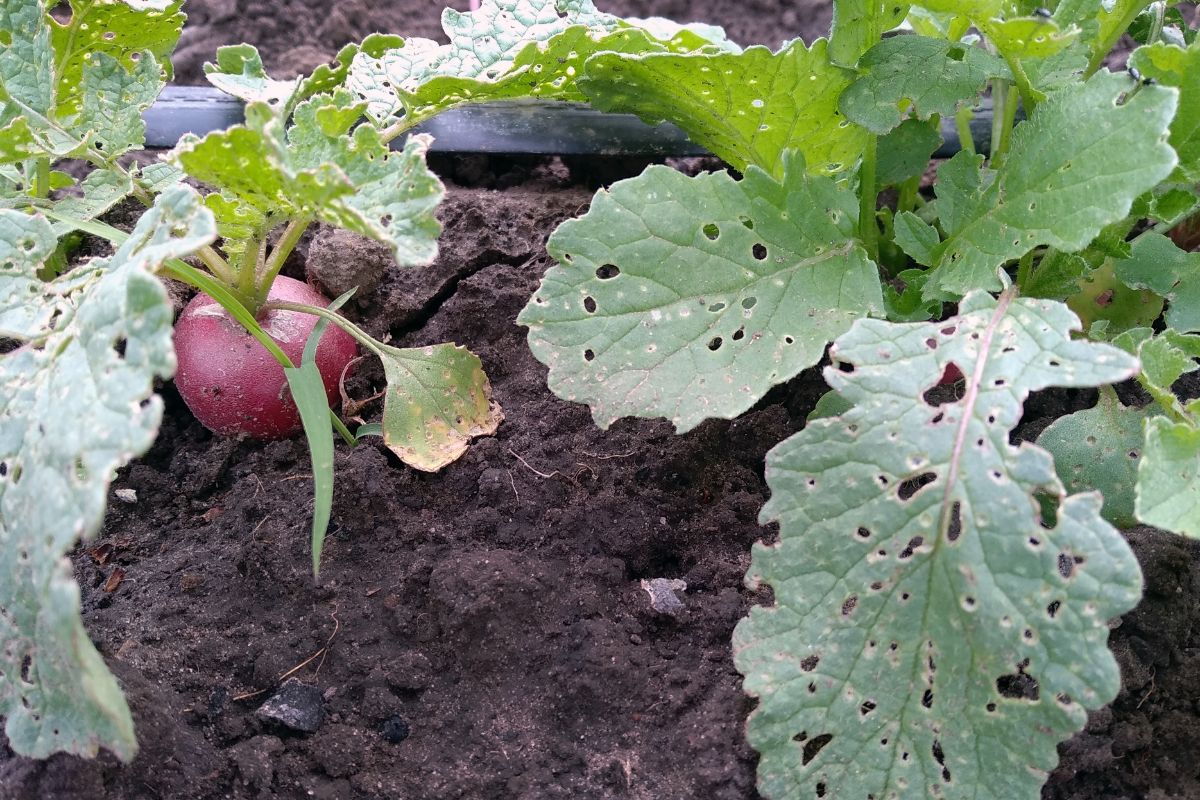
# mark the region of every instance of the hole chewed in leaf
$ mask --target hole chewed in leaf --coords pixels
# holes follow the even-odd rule
[[[910,500],[922,489],[933,483],[937,480],[937,475],[932,472],[925,472],[913,478],[903,481],[899,486],[897,492],[899,499],[906,502]]]
[[[803,659],[800,663],[801,669],[807,672],[810,672],[816,669],[820,662],[820,658],[817,654],[812,654]]]
[[[804,743],[802,759],[803,766],[809,764],[812,760],[816,758],[820,751],[831,742],[833,738],[832,734],[825,733],[812,738]]]
[[[952,501],[946,532],[946,537],[949,542],[954,542],[958,540],[962,532],[961,501]]]
[[[597,278],[601,280],[610,280],[617,277],[621,274],[621,270],[616,266],[612,264],[604,264],[597,268],[595,272]]]
[[[1029,659],[1024,659],[1017,667],[1017,672],[1000,676],[996,681],[997,692],[1004,698],[1016,700],[1038,701],[1040,695],[1039,682],[1025,671],[1029,665]]]
[[[702,231],[705,237],[714,241],[719,238],[720,232],[719,227],[713,223],[708,223],[703,226]]]

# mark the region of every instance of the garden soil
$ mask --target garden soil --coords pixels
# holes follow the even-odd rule
[[[549,264],[543,243],[557,222],[586,210],[598,174],[628,165],[573,172],[557,160],[459,158],[434,162],[449,183],[440,258],[428,269],[385,269],[377,287],[352,300],[346,311],[374,335],[406,347],[454,340],[480,355],[506,419],[499,430],[438,475],[412,471],[376,444],[339,448],[333,521],[318,582],[310,574],[311,476],[302,440],[262,443],[215,438],[193,420],[169,383],[163,431],[150,453],[121,472],[115,495],[102,534],[72,554],[88,631],[127,692],[142,748],[132,765],[57,756],[43,763],[13,756],[0,733],[0,800],[285,800],[555,800],[752,800],[756,757],[742,737],[752,703],[744,697],[728,648],[733,627],[751,606],[771,600],[742,586],[752,543],[776,535],[755,521],[767,494],[762,469],[765,451],[799,429],[824,387],[814,370],[773,391],[755,409],[735,421],[711,421],[680,437],[664,422],[625,420],[601,432],[583,407],[554,398],[514,319]],[[1196,544],[1146,529],[1127,532],[1146,575],[1146,598],[1111,631],[1124,685],[1113,707],[1092,714],[1087,730],[1065,744],[1043,796],[1057,800],[1179,800],[1199,798],[1200,575]],[[375,29],[434,36],[436,17],[426,1],[374,6],[355,0],[328,9],[297,1],[275,3],[196,2],[180,59],[180,74],[191,77],[217,43],[251,40],[263,45],[268,65],[306,67],[329,57],[339,44]],[[827,25],[826,4],[629,1],[608,9],[722,23],[741,41],[771,43],[786,28],[811,36]],[[361,264],[378,264],[377,249],[323,233],[300,249],[288,271],[302,278],[304,254],[312,254],[312,273],[334,283]],[[290,678],[311,687],[324,716],[314,733],[301,733],[255,713]],[[1095,399],[1086,393],[1048,392],[1030,400],[1025,435]],[[655,608],[642,580],[682,579],[679,609]],[[360,401],[383,386],[379,367],[363,361],[347,388]],[[360,412],[378,418],[378,400]]]

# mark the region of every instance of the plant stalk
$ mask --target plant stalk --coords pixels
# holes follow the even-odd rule
[[[1101,15],[1101,40],[1097,41],[1085,73],[1085,79],[1095,73],[1103,64],[1105,58],[1140,13],[1149,4],[1144,0],[1115,0],[1112,10]],[[1118,20],[1116,25],[1107,23],[1113,19]]]
[[[272,251],[270,256],[262,266],[261,271],[256,280],[257,285],[256,298],[259,305],[266,302],[269,289],[282,269],[287,259],[313,220],[307,216],[290,220]]]
[[[974,117],[974,109],[965,104],[962,108],[958,109],[955,115],[955,124],[960,144],[960,149],[967,152],[972,156],[976,155],[976,148],[970,124]]]
[[[876,215],[878,197],[877,174],[877,153],[878,137],[871,135],[864,149],[859,178],[860,205],[859,214],[859,235],[862,243],[872,261],[878,262],[878,226]]]

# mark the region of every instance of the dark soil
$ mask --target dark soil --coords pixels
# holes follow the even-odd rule
[[[798,429],[824,386],[815,370],[772,392],[755,410],[732,422],[712,421],[681,437],[663,422],[626,420],[600,432],[584,408],[553,397],[514,320],[548,264],[543,241],[558,222],[585,209],[592,193],[557,161],[459,160],[442,164],[446,176],[506,189],[452,187],[441,215],[446,227],[439,260],[429,269],[386,268],[376,289],[353,300],[346,311],[372,332],[404,347],[453,340],[480,354],[506,418],[495,437],[478,441],[461,460],[435,476],[412,471],[378,446],[339,447],[333,524],[318,583],[309,572],[311,485],[304,442],[240,442],[215,438],[193,420],[169,384],[165,427],[151,452],[121,473],[113,487],[137,491],[133,505],[112,497],[104,532],[73,555],[89,633],[126,689],[142,748],[131,766],[59,756],[42,763],[14,757],[0,733],[0,800],[283,800],[287,798],[450,800],[644,799],[753,800],[755,755],[742,738],[748,703],[730,657],[729,635],[750,606],[770,599],[742,587],[752,542],[774,535],[755,521],[766,494],[761,470],[765,451]],[[1197,544],[1148,529],[1127,533],[1146,573],[1146,598],[1111,633],[1125,683],[1120,698],[1068,744],[1043,796],[1054,800],[1199,799],[1200,575]],[[353,1],[328,14],[296,1],[271,8],[280,22],[226,12],[217,1],[191,7],[203,24],[190,43],[248,39],[268,45],[267,64],[286,62],[285,48],[316,30],[320,58],[366,29],[368,6]],[[324,719],[313,734],[294,733],[255,714],[289,676],[321,691]],[[743,41],[769,41],[781,29],[779,4],[718,2],[702,18],[725,23]],[[321,234],[311,250],[325,276],[376,253]],[[412,1],[386,7],[386,29],[432,35],[432,4]],[[1027,432],[1089,401],[1087,396],[1057,392],[1031,399]],[[687,581],[678,617],[656,612],[639,582],[658,577]],[[689,18],[699,4],[627,2],[604,7]],[[349,390],[365,398],[382,384],[379,369],[365,362]]]

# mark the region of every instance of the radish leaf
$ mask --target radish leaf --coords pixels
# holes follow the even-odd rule
[[[663,166],[652,166],[637,178],[621,181],[596,196],[588,214],[560,225],[547,246],[560,265],[549,270],[536,294],[517,321],[529,327],[529,342],[535,356],[550,367],[549,386],[560,397],[589,404],[597,424],[605,428],[620,416],[667,416],[683,432],[711,417],[730,418],[751,407],[770,388],[818,362],[828,342],[847,329],[854,318],[883,310],[878,271],[854,238],[858,214],[856,197],[827,177],[807,175],[801,155],[784,153],[782,182],[751,166],[740,182],[723,173],[687,177]]]
[[[385,445],[407,464],[423,471],[435,472],[458,458],[466,451],[471,439],[493,434],[503,419],[501,408],[491,400],[491,387],[478,357],[464,348],[449,343],[417,348],[397,348],[376,343],[372,348],[381,358],[388,384],[383,413],[382,429]]]
[[[1065,496],[1048,453],[1028,443],[1013,447],[1008,440],[1029,392],[1049,386],[1089,386],[1122,380],[1136,372],[1136,360],[1113,347],[1069,339],[1078,320],[1058,302],[1014,298],[1009,290],[998,301],[981,291],[964,297],[957,316],[942,322],[903,324],[861,319],[833,345],[825,380],[854,407],[837,418],[818,419],[767,454],[767,478],[772,494],[761,519],[781,522],[779,544],[756,546],[747,583],[772,585],[776,605],[752,609],[734,633],[735,662],[757,704],[748,724],[748,740],[760,753],[759,788],[766,797],[886,797],[907,800],[939,795],[1011,800],[1038,798],[1045,776],[1057,762],[1057,745],[1086,724],[1087,712],[1113,699],[1119,688],[1118,666],[1106,646],[1109,619],[1134,607],[1142,589],[1138,565],[1125,539],[1101,518],[1098,494]],[[940,402],[925,397],[952,363],[967,376],[964,397]],[[1044,523],[1038,496],[1048,498],[1055,515]]]
[[[868,132],[841,117],[837,100],[854,78],[854,73],[829,62],[825,40],[815,41],[810,49],[797,39],[776,54],[763,47],[752,47],[740,53],[647,54],[630,56],[613,53],[602,53],[589,59],[579,86],[595,107],[607,111],[634,113],[652,125],[666,120],[680,126],[693,140],[741,171],[753,164],[779,179],[783,166],[783,150],[800,149],[811,172],[830,174],[845,172],[857,162],[867,142]]]
[[[80,617],[80,596],[65,555],[80,538],[92,537],[102,522],[109,484],[116,469],[150,447],[162,416],[162,400],[153,394],[154,379],[170,377],[175,368],[171,305],[154,271],[167,258],[186,255],[213,239],[215,226],[192,189],[179,186],[163,194],[111,259],[95,260],[60,277],[25,302],[44,307],[5,335],[19,335],[24,344],[0,358],[0,699],[0,711],[12,749],[26,756],[43,757],[61,751],[92,757],[102,745],[127,762],[137,750],[129,711],[115,680],[86,636]],[[45,253],[54,236],[45,220],[0,210],[0,225],[15,224],[34,238],[31,253]],[[39,265],[28,259],[0,274],[0,298],[31,282]],[[64,408],[72,409],[70,421],[63,418]]]
[[[1175,111],[1177,93],[1172,89],[1150,86],[1121,102],[1133,87],[1127,77],[1101,71],[1085,83],[1054,94],[1038,107],[1032,118],[1015,129],[1010,153],[999,171],[980,170],[977,158],[963,151],[940,167],[936,205],[947,237],[936,250],[936,263],[925,293],[931,298],[940,293],[962,295],[974,288],[999,289],[996,268],[1043,245],[1072,253],[1084,249],[1108,225],[1123,219],[1136,199],[1170,174],[1177,160],[1166,140],[1167,129]]]
[[[910,114],[919,120],[927,120],[934,114],[951,117],[964,102],[973,104],[989,79],[1008,76],[1008,69],[1000,59],[977,47],[919,36],[900,36],[882,41],[864,54],[859,63],[860,77],[840,96],[839,107],[846,118],[879,135],[892,131]]]

